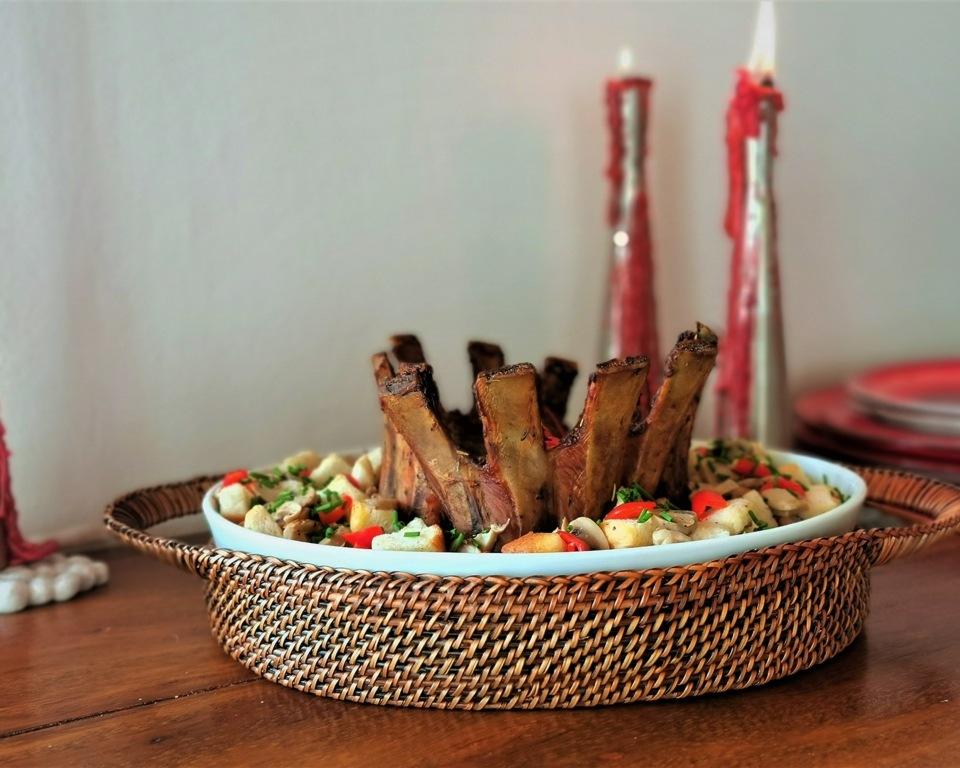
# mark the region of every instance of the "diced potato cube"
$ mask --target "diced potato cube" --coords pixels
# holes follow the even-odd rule
[[[777,470],[782,474],[786,475],[807,488],[810,484],[810,480],[800,466],[795,463],[780,465]]]
[[[698,541],[716,538],[729,537],[731,534],[727,529],[715,523],[705,521],[698,524],[691,536],[691,540]]]
[[[339,454],[333,453],[328,455],[320,461],[319,465],[311,472],[310,479],[314,484],[321,487],[337,475],[345,475],[350,473],[351,467]]]
[[[751,490],[742,496],[742,500],[746,502],[756,518],[763,524],[770,528],[779,526],[776,519],[767,505],[760,493],[755,490]]]
[[[752,523],[749,513],[750,509],[749,503],[741,499],[733,499],[725,507],[714,511],[707,517],[708,521],[724,528],[731,534],[740,534]]]
[[[358,482],[361,487],[368,491],[376,484],[377,478],[374,473],[371,463],[366,455],[359,457],[354,464],[350,472],[351,476]]]
[[[813,517],[835,508],[841,503],[833,494],[832,489],[827,485],[821,484],[811,485],[806,495],[807,509],[800,512],[800,516],[805,519]]]
[[[245,516],[250,509],[253,493],[240,483],[235,483],[217,491],[217,498],[221,515],[234,523],[243,523]]]
[[[366,494],[355,487],[346,474],[338,474],[327,484],[325,490],[336,492],[342,497],[348,496],[352,498],[354,502],[362,501],[366,501]]]
[[[321,461],[320,457],[316,452],[309,450],[304,450],[286,458],[280,465],[282,469],[287,470],[291,467],[301,467],[311,472],[317,468]]]
[[[509,553],[538,553],[561,552],[565,551],[565,543],[558,533],[544,533],[530,532],[502,546],[502,552]]]
[[[386,533],[374,538],[372,542],[372,549],[384,551],[421,552],[444,552],[445,548],[443,533],[439,525],[412,529],[408,526],[401,530],[394,533]]]
[[[244,527],[257,532],[275,536],[282,536],[282,530],[279,525],[275,522],[266,508],[262,505],[256,505],[247,512],[243,521]]]
[[[382,447],[379,446],[367,452],[366,456],[371,465],[373,473],[375,476],[379,477],[379,475],[382,463]]]
[[[659,517],[654,515],[642,523],[635,520],[603,520],[600,525],[601,529],[606,537],[611,548],[626,548],[646,546],[652,545],[652,533],[664,527],[664,521]]]
[[[351,531],[358,531],[373,526],[381,526],[387,533],[397,530],[399,526],[397,510],[389,510],[379,509],[363,501],[354,501],[350,512],[349,521]]]

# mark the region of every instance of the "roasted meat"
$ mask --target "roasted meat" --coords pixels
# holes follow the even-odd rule
[[[631,430],[646,380],[648,361],[642,357],[631,357],[624,360],[612,360],[598,365],[590,380],[584,408],[578,423],[549,454],[553,478],[553,512],[556,521],[570,520],[582,516],[597,518],[611,498],[624,472],[623,462],[631,439]]]
[[[417,336],[410,334],[399,334],[391,337],[390,341],[393,355],[398,364],[398,368],[408,365],[414,365],[427,362],[426,361],[422,346]]]
[[[396,499],[399,507],[406,510],[417,510],[429,525],[439,522],[441,505],[427,482],[423,472],[415,455],[402,436],[397,433],[389,419],[384,418],[383,454],[378,485],[378,490],[381,496]],[[386,353],[377,353],[371,358],[378,388],[395,375],[395,371]]]
[[[483,429],[486,457],[483,471],[507,492],[513,508],[509,539],[533,530],[542,523],[549,504],[550,467],[544,445],[538,394],[537,372],[531,364],[520,364],[493,371],[482,371],[476,379],[475,394]]]
[[[544,426],[555,437],[562,438],[568,430],[565,423],[567,405],[571,389],[578,373],[577,362],[556,357],[547,357],[542,368],[540,387],[540,403]]]
[[[625,477],[627,482],[635,482],[650,492],[656,491],[670,461],[677,462],[681,450],[689,450],[692,421],[705,383],[715,363],[717,352],[717,336],[706,326],[698,323],[697,330],[682,333],[666,360],[663,382],[658,390],[650,413],[642,423],[635,443],[630,452],[636,457],[631,459]],[[686,471],[686,460],[682,468],[677,466],[671,470],[670,485],[675,487],[682,481]]]
[[[468,354],[473,372],[474,379],[483,372],[496,370],[505,366],[505,357],[502,348],[498,345],[493,343],[474,340],[468,343]]]
[[[427,482],[442,503],[446,516],[456,529],[466,534],[476,534],[494,526],[503,526],[514,536],[521,526],[514,514],[514,503],[507,488],[476,463],[470,456],[458,449],[447,430],[430,366],[425,364],[408,365],[396,375],[380,385],[380,402],[386,417],[415,453]]]

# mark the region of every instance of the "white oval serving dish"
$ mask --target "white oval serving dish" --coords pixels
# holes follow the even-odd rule
[[[568,575],[677,566],[714,560],[767,546],[842,534],[854,528],[866,496],[866,484],[855,472],[838,465],[815,457],[779,451],[768,451],[776,463],[796,463],[812,478],[826,477],[827,481],[849,497],[842,505],[816,517],[781,527],[723,538],[627,549],[566,553],[516,554],[409,553],[346,548],[295,541],[251,531],[222,517],[214,506],[214,494],[219,488],[219,483],[205,493],[202,508],[216,547],[334,568],[448,576],[496,576],[519,577]]]

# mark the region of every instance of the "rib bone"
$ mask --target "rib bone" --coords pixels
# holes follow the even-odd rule
[[[544,424],[549,431],[557,437],[562,437],[568,431],[565,425],[565,418],[570,391],[578,373],[578,367],[576,362],[556,357],[547,357],[543,366],[541,380],[541,408]]]
[[[467,534],[476,534],[495,525],[511,526],[512,505],[508,492],[456,447],[444,425],[437,391],[430,366],[419,364],[409,366],[380,386],[381,407],[395,429],[406,441],[417,457],[427,482],[440,499],[449,520],[457,529]]]
[[[548,508],[550,468],[543,442],[536,371],[531,364],[521,364],[494,371],[481,372],[476,381],[475,394],[482,424],[486,455],[485,473],[497,481],[509,494],[513,511],[508,538],[514,538],[536,529]]]
[[[635,482],[650,492],[655,491],[678,441],[684,441],[689,449],[690,432],[682,429],[694,413],[705,383],[715,363],[717,352],[717,336],[706,326],[698,323],[697,330],[682,333],[667,358],[664,373],[664,379],[656,395],[652,408],[643,425],[635,451],[636,459],[627,477],[628,481]],[[678,482],[674,477],[672,483]]]
[[[596,518],[601,514],[622,475],[625,451],[631,438],[630,431],[645,383],[648,364],[646,357],[602,362],[590,379],[584,409],[577,426],[566,435],[559,446],[549,453],[553,470],[554,514],[557,520],[571,520],[581,516]]]

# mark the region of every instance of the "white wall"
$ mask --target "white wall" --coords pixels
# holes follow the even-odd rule
[[[380,424],[366,359],[392,330],[421,332],[450,402],[466,402],[468,381],[462,345],[471,336],[503,340],[513,360],[540,359],[548,350],[595,362],[605,254],[601,83],[623,42],[635,46],[638,62],[655,77],[652,186],[663,344],[697,317],[720,325],[729,251],[720,228],[725,192],[722,115],[737,63],[745,58],[752,28],[753,4],[415,5],[38,4],[0,6],[0,397],[13,451],[15,485],[28,533],[76,536],[98,530],[101,505],[123,490],[206,471],[269,461],[301,446],[334,447],[374,441]],[[789,106],[783,118],[778,178],[790,364],[795,387],[836,379],[868,363],[907,356],[955,353],[960,345],[956,250],[960,89],[957,4],[780,4],[780,71]]]

